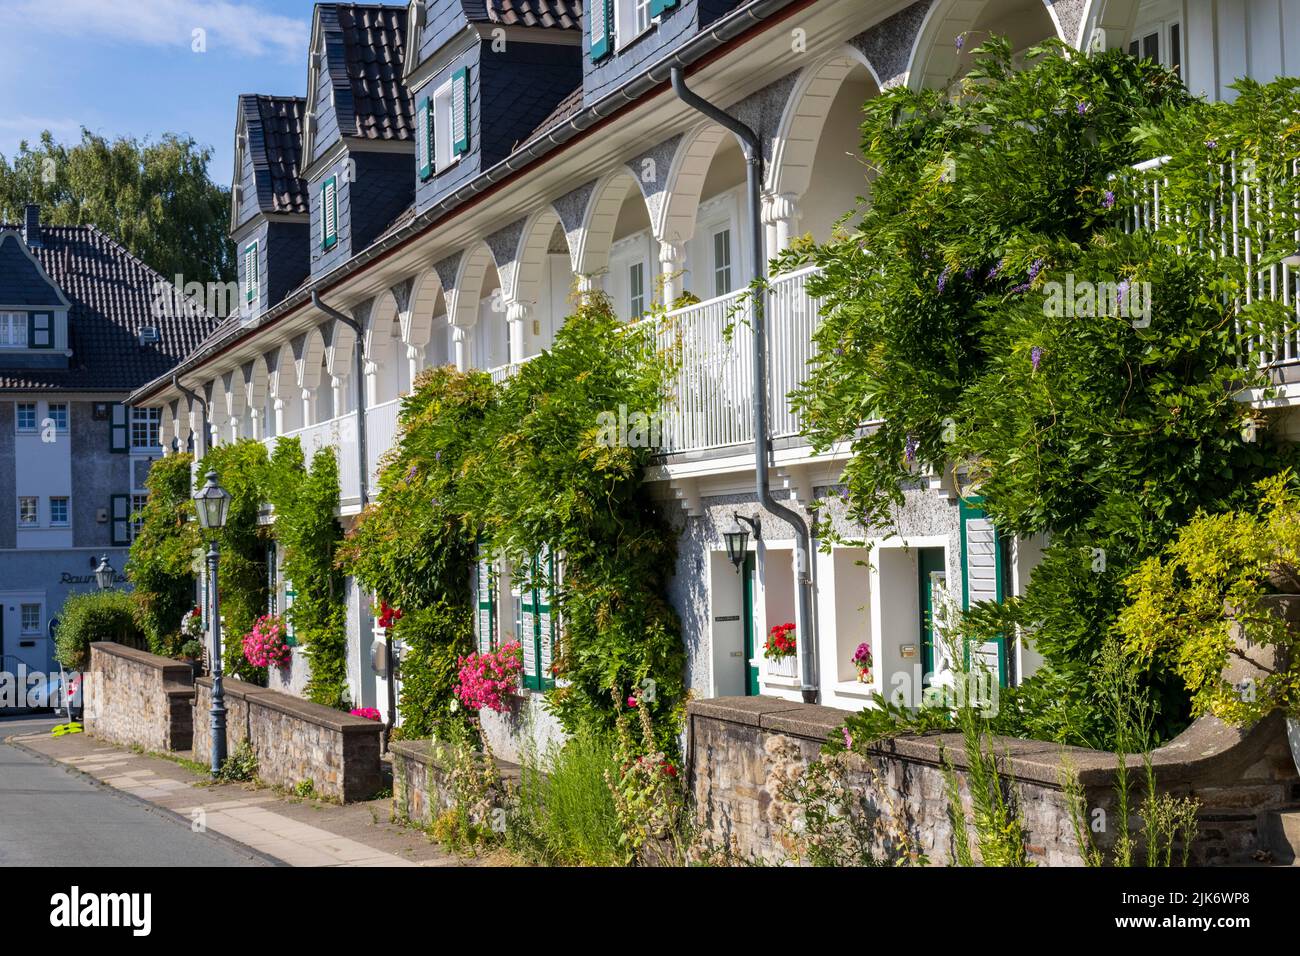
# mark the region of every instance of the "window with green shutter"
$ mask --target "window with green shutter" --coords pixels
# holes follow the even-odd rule
[[[589,0],[590,57],[593,62],[601,60],[612,51],[612,27],[611,0]]]
[[[49,312],[33,312],[28,314],[28,347],[35,349],[48,349],[54,347],[54,331],[53,314]]]
[[[553,611],[556,576],[556,561],[549,549],[543,549],[541,554],[531,559],[521,587],[521,611],[519,621],[520,639],[523,652],[523,684],[526,689],[545,690],[555,686],[552,671],[554,652],[555,616]]]
[[[433,111],[433,97],[424,97],[420,103],[417,115],[417,146],[419,179],[426,180],[432,176],[434,159],[434,135],[435,125]]]
[[[451,105],[452,151],[457,156],[463,155],[469,151],[469,96],[467,67],[460,67],[452,76]]]
[[[336,177],[331,177],[322,182],[321,193],[321,217],[322,249],[329,250],[337,244],[337,185]]]
[[[244,251],[245,285],[245,301],[250,304],[254,303],[258,298],[260,273],[259,268],[258,242],[255,241],[246,246]]]
[[[110,497],[111,505],[110,512],[111,534],[111,542],[113,546],[127,546],[131,544],[131,524],[130,520],[131,510],[131,496],[127,494],[115,494]]]
[[[497,578],[495,569],[485,546],[480,543],[478,559],[475,566],[474,591],[476,610],[475,625],[477,649],[480,653],[488,653],[497,646],[497,611],[496,598]]]
[[[117,453],[124,453],[129,451],[130,444],[129,437],[129,420],[127,406],[121,403],[112,403],[110,407],[110,451]]]
[[[1002,565],[1000,537],[992,520],[981,507],[982,499],[977,497],[961,501],[960,509],[962,576],[962,605],[965,610],[978,603],[987,601],[1000,602],[1004,599],[1004,578]],[[990,640],[968,646],[967,654],[976,656],[995,674],[1000,685],[1005,687],[1008,682],[1006,662],[1006,639],[1003,634]]]

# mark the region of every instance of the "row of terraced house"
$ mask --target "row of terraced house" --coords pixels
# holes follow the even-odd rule
[[[1236,76],[1265,80],[1296,70],[1299,0],[590,0],[415,0],[405,7],[317,3],[312,22],[306,97],[248,93],[238,101],[232,219],[243,305],[173,370],[135,391],[130,404],[159,411],[163,447],[201,452],[215,443],[298,435],[307,451],[329,444],[338,450],[344,527],[376,496],[378,462],[394,441],[400,400],[422,369],[447,363],[504,378],[550,345],[577,289],[601,288],[628,321],[687,290],[700,301],[676,312],[686,343],[659,455],[646,477],[681,536],[671,599],[684,625],[690,687],[697,697],[762,694],[859,710],[887,674],[916,674],[915,691],[941,662],[927,612],[939,587],[967,602],[1018,592],[1036,564],[1043,542],[1004,536],[942,476],[920,474],[907,491],[898,534],[851,528],[874,547],[809,548],[796,525],[761,508],[756,491],[749,327],[724,335],[733,306],[758,268],[804,233],[822,241],[869,186],[857,143],[862,103],[894,86],[946,88],[970,63],[957,36],[1006,35],[1018,51],[1054,36],[1079,49],[1123,48],[1175,68],[1192,92],[1223,99]],[[768,301],[768,460],[773,494],[806,523],[813,500],[842,520],[837,485],[847,449],[812,453],[787,395],[805,373],[819,312],[802,271],[773,278]],[[350,698],[389,714],[387,676],[371,664],[379,632],[370,595],[348,582]],[[689,105],[670,81],[675,68],[689,89],[753,129],[761,145],[761,247],[754,244],[744,156],[733,134]],[[764,661],[761,635],[787,619],[817,641],[804,658]],[[981,649],[1004,685],[1019,682],[1037,666],[1032,649],[993,643]],[[764,519],[737,574],[724,535],[760,513]],[[512,633],[518,601],[503,567],[491,631]],[[875,681],[859,682],[852,651],[865,641],[874,651]],[[278,607],[293,586],[280,575],[276,585]],[[800,610],[804,579],[811,582],[812,603]],[[1271,414],[1288,415],[1286,390]]]

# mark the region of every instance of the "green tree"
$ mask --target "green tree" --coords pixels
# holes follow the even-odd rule
[[[212,149],[200,146],[191,138],[169,133],[154,141],[122,137],[110,140],[84,129],[79,142],[69,145],[56,142],[48,130],[34,146],[23,140],[11,162],[0,155],[0,210],[7,221],[19,221],[25,203],[40,203],[43,221],[56,225],[95,225],[169,280],[180,274],[186,282],[225,282],[235,278],[234,251],[229,235],[230,191],[212,182],[208,172]]]

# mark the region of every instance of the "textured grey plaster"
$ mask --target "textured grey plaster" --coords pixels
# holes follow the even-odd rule
[[[682,139],[682,134],[677,134],[634,157],[626,164],[641,189],[652,222],[658,221],[664,202],[672,162]]]
[[[16,544],[17,503],[16,499],[15,406],[13,401],[0,401],[0,548],[14,548]]]
[[[731,106],[729,111],[753,130],[759,137],[764,163],[768,162],[771,158],[780,123],[789,101],[791,92],[802,70],[795,70]]]
[[[519,246],[526,220],[522,218],[485,237],[485,241],[491,251],[502,287],[503,294],[508,298],[513,294],[519,251]]]
[[[110,452],[110,421],[93,419],[93,402],[72,402],[69,409],[69,429],[72,500],[72,516],[73,544],[80,547],[108,547],[111,542],[111,522],[97,522],[97,510],[111,508],[111,495],[131,493],[131,455]]]
[[[865,56],[879,80],[882,89],[888,89],[906,82],[912,48],[927,13],[934,0],[917,0],[919,1],[847,41]]]
[[[1080,41],[1079,32],[1088,0],[1044,0],[1059,25],[1062,40],[1069,44],[1074,45]]]
[[[454,290],[462,256],[462,252],[456,252],[434,264],[433,268],[443,288],[444,292]]]
[[[552,205],[557,214],[566,237],[566,241],[570,249],[576,248],[579,240],[582,224],[597,181],[593,180],[565,194],[554,201]]]
[[[399,312],[404,312],[409,308],[411,295],[414,283],[414,277],[405,279],[391,287],[391,291],[394,297]]]

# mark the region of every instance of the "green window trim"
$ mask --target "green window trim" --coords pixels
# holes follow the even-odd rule
[[[245,299],[247,303],[252,303],[258,298],[260,291],[259,245],[257,241],[253,241],[245,247],[244,254],[245,276]]]
[[[111,545],[116,546],[127,546],[131,544],[131,527],[130,516],[131,512],[130,495],[126,494],[115,494],[110,496],[110,513]]]
[[[452,151],[453,156],[461,156],[469,152],[469,97],[467,68],[462,66],[454,72],[452,79],[451,103]]]
[[[613,19],[611,5],[613,0],[590,0],[589,6],[590,16],[590,58],[594,63],[605,58],[611,53],[613,45]]]
[[[337,225],[337,177],[331,176],[322,182],[321,189],[321,210],[322,250],[332,249],[338,242]]]
[[[491,652],[497,645],[497,600],[496,596],[497,578],[496,571],[485,544],[480,541],[475,569],[474,589],[476,609],[476,643],[479,654]]]
[[[426,96],[420,101],[418,113],[417,147],[420,152],[419,161],[419,179],[424,180],[430,179],[433,173],[435,159],[435,123],[433,101],[432,97]]]
[[[650,13],[652,17],[658,16],[674,8],[678,5],[678,0],[651,0]]]
[[[1005,586],[1002,557],[1001,536],[982,507],[983,498],[973,497],[961,501],[959,509],[960,524],[962,580],[962,609],[966,610],[979,601],[992,599],[1000,603],[1005,599]],[[972,602],[972,570],[978,570],[991,562],[992,567],[992,597],[977,598]],[[997,635],[985,644],[992,644],[997,656],[999,685],[1008,686],[1007,651],[1006,635]],[[971,646],[968,642],[965,649],[967,666],[970,667]],[[991,535],[991,552],[985,548],[983,539]]]
[[[52,312],[29,312],[28,317],[28,348],[35,349],[54,349],[54,317]]]

